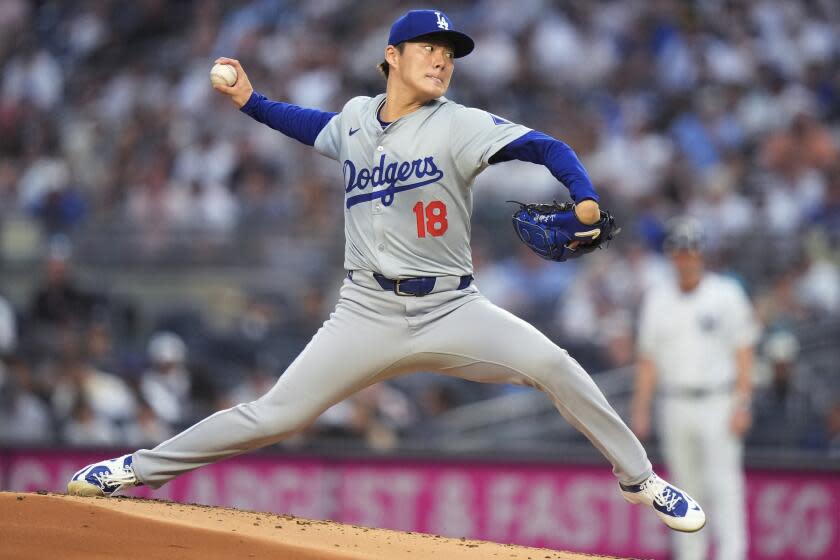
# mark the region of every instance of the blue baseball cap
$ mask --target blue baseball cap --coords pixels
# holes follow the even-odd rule
[[[441,35],[452,42],[455,59],[468,55],[474,48],[474,40],[467,35],[454,29],[451,20],[442,12],[438,10],[411,10],[394,22],[391,29],[388,41],[388,45],[394,45],[428,35]]]

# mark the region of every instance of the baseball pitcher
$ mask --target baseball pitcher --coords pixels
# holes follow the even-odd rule
[[[380,67],[387,80],[384,94],[350,99],[338,114],[272,101],[255,91],[239,61],[223,57],[215,62],[234,66],[238,77],[232,87],[219,83],[213,86],[251,118],[305,144],[338,163],[343,171],[346,275],[334,312],[268,393],[256,400],[220,411],[155,447],[84,467],[68,483],[68,493],[82,495],[109,495],[122,488],[143,484],[157,488],[177,476],[213,462],[277,442],[305,428],[327,408],[366,386],[420,369],[476,381],[528,385],[546,392],[564,417],[586,436],[611,464],[623,496],[630,502],[651,505],[661,520],[674,530],[690,532],[703,528],[706,515],[689,495],[655,475],[644,449],[579,364],[534,327],[489,302],[474,283],[470,245],[473,181],[486,166],[515,159],[543,165],[569,189],[574,205],[524,205],[514,216],[515,233],[542,257],[555,260],[579,257],[598,247],[614,233],[614,218],[599,209],[598,197],[583,166],[569,146],[549,136],[476,108],[462,106],[444,97],[453,74],[456,59],[470,54],[475,43],[438,10],[411,10],[394,22]]]

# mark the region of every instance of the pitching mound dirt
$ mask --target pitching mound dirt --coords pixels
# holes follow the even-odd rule
[[[592,560],[594,556],[532,548],[352,526],[288,516],[133,498],[84,498],[61,495],[0,492],[0,557],[7,560],[52,558],[92,560],[96,559],[193,560],[264,558],[291,560],[387,560],[444,558],[451,560],[521,559]]]

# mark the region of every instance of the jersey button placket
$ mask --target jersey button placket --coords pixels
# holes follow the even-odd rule
[[[384,206],[381,199],[374,199],[371,205],[371,213],[375,215],[379,215],[383,214]],[[373,159],[374,165],[379,165],[380,160],[384,149],[383,145],[379,143],[376,148]],[[377,240],[379,240],[379,235],[377,230]],[[380,137],[380,142],[382,140]]]
[[[377,251],[380,255],[379,263],[380,269],[384,268],[385,263],[381,260],[386,254],[386,245],[384,233],[385,227],[384,218],[385,206],[380,198],[372,200],[371,210],[373,221],[373,234]],[[380,137],[380,143],[378,143],[374,151],[372,161],[378,166],[384,153],[384,147],[381,142],[384,136],[384,131]],[[386,187],[383,185],[378,188]]]

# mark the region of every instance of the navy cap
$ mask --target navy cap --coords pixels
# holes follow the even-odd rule
[[[668,221],[667,228],[667,234],[663,246],[666,252],[670,252],[682,250],[702,251],[705,247],[705,238],[702,225],[697,219],[689,216],[682,216]]]
[[[419,37],[432,34],[444,36],[453,43],[454,57],[458,58],[468,55],[474,48],[474,41],[467,35],[454,29],[451,21],[443,12],[436,10],[411,10],[394,22],[391,29],[388,41],[388,45],[396,45],[405,41],[409,41]]]

